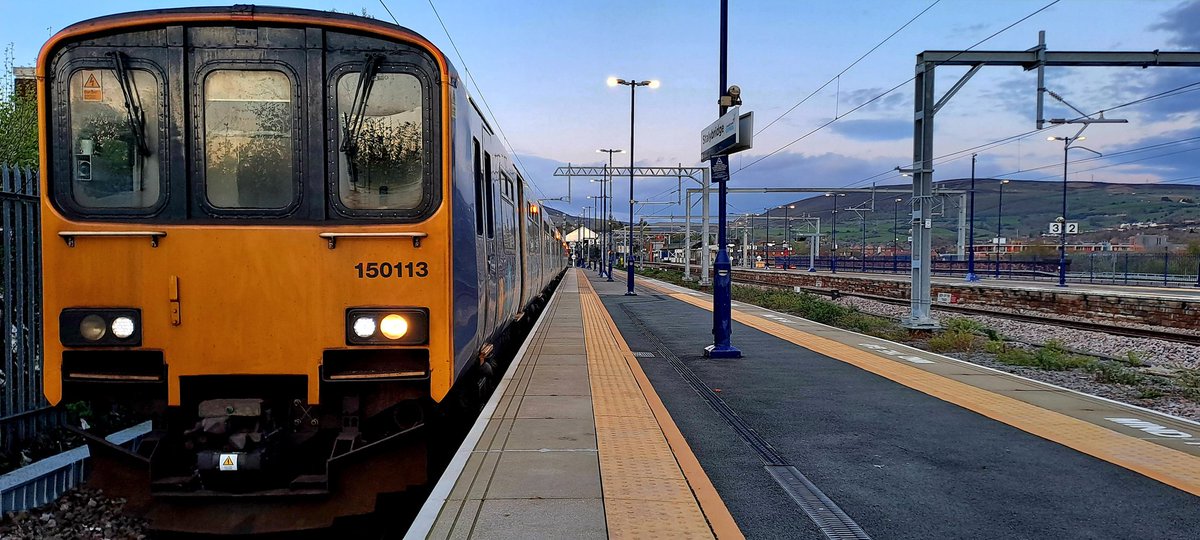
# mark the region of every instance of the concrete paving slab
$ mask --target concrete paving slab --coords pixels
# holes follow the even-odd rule
[[[582,419],[515,419],[503,450],[526,450],[559,449],[567,450],[596,449],[596,427],[590,418]]]
[[[493,498],[510,498],[577,499],[600,498],[602,494],[600,482],[598,457],[596,452],[562,451],[545,452],[503,452],[487,495]]]
[[[591,420],[594,416],[591,396],[541,396],[532,395],[524,397],[516,414],[516,418],[570,418]]]
[[[608,539],[602,501],[595,499],[501,499],[484,501],[474,527],[473,535],[478,538],[486,538],[495,540],[568,537],[576,539]]]

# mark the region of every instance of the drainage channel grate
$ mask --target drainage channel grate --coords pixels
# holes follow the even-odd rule
[[[869,540],[870,536],[832,501],[793,466],[779,466],[767,465],[766,469],[776,481],[791,497],[810,518],[826,537],[832,540]]]
[[[641,358],[652,358],[656,356],[653,352],[645,351],[633,351],[632,353],[634,357]]]

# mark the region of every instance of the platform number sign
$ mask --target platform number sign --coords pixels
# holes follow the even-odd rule
[[[1068,222],[1066,225],[1066,234],[1079,234],[1079,223],[1075,222]],[[1062,223],[1054,222],[1049,224],[1049,234],[1062,234]]]

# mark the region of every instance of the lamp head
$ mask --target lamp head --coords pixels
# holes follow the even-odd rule
[[[617,78],[618,77],[608,77],[606,81],[607,85],[610,87],[614,87],[619,84],[623,82],[622,80]]]
[[[660,87],[661,83],[659,80],[650,80],[648,84],[649,88],[654,89],[656,89]]]
[[[1001,180],[1001,184],[1006,184],[1010,183],[1010,180],[1006,179],[1002,179],[1004,180]]]

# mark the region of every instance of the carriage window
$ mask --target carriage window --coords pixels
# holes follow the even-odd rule
[[[204,82],[205,178],[207,199],[214,207],[244,209],[280,209],[288,207],[297,197],[293,171],[293,127],[295,123],[292,88],[289,78],[282,72],[272,71],[219,70],[209,74]]]
[[[339,198],[346,207],[357,210],[404,210],[417,208],[425,197],[423,132],[422,87],[418,78],[409,74],[379,73],[364,79],[360,73],[350,73],[339,78],[337,84],[337,99],[339,130]]]
[[[71,74],[69,86],[72,168],[71,193],[75,203],[88,208],[147,208],[155,205],[160,197],[159,119],[160,103],[159,83],[150,71],[126,68],[123,56],[117,69],[80,70]]]

